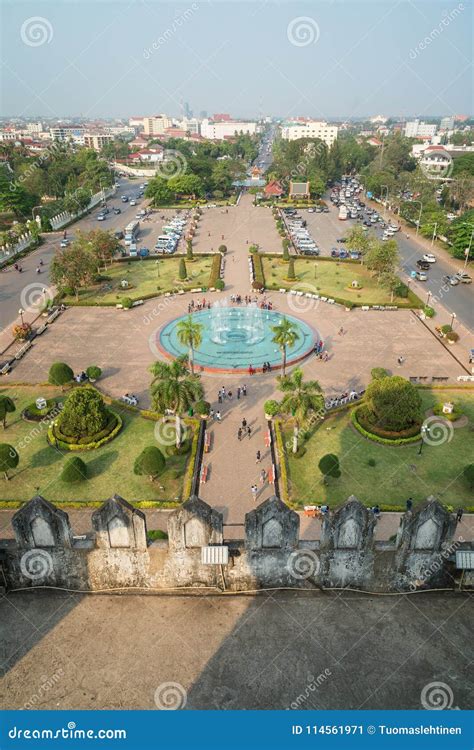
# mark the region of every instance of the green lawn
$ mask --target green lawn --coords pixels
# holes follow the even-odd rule
[[[177,289],[188,289],[208,286],[212,262],[212,256],[199,255],[191,262],[187,261],[186,266],[188,281],[179,281],[179,257],[163,258],[152,257],[151,259],[117,262],[102,272],[102,276],[107,278],[90,288],[81,290],[79,294],[79,301],[88,304],[115,304],[120,302],[122,298],[129,297],[133,300],[162,294]],[[63,301],[67,304],[74,304],[76,300],[75,296],[66,296]],[[129,286],[125,289],[121,288],[121,281],[127,281]]]
[[[16,411],[8,415],[6,431],[0,427],[0,442],[6,442],[15,446],[20,456],[19,466],[12,471],[10,481],[0,478],[0,502],[4,500],[26,501],[38,492],[51,502],[92,501],[103,501],[116,492],[129,501],[151,501],[180,502],[184,475],[190,454],[168,458],[166,472],[153,483],[147,478],[133,474],[133,463],[143,448],[149,445],[157,445],[163,452],[166,448],[160,445],[154,435],[155,422],[124,410],[120,412],[124,427],[115,439],[96,450],[90,451],[61,453],[47,443],[47,424],[27,422],[21,418],[21,411],[39,396],[63,399],[65,395],[57,388],[40,386],[14,386],[0,389],[0,394],[7,395],[15,400]],[[66,459],[73,455],[78,455],[88,464],[89,476],[85,481],[72,485],[62,482],[59,477]]]
[[[380,287],[367,269],[360,264],[340,261],[324,260],[316,258],[295,258],[295,271],[297,280],[293,282],[287,280],[288,264],[278,258],[262,256],[266,288],[282,288],[299,290],[316,293],[322,296],[332,297],[350,301],[356,305],[393,304],[413,306],[406,298],[395,297],[392,303],[389,292]],[[355,290],[351,285],[356,280],[361,288]]]
[[[389,447],[364,439],[350,425],[350,409],[328,418],[320,424],[306,443],[306,452],[301,458],[294,458],[291,452],[291,430],[284,432],[284,441],[287,448],[289,479],[289,499],[296,506],[323,503],[333,506],[345,501],[352,493],[369,506],[378,503],[382,505],[405,506],[406,499],[411,496],[417,503],[434,494],[440,501],[453,507],[474,505],[472,494],[462,475],[463,468],[474,459],[474,391],[444,390],[435,391],[421,390],[425,410],[441,401],[452,401],[460,406],[469,420],[468,426],[454,429],[451,441],[434,446],[424,444],[421,457],[418,453],[420,444],[404,447]],[[341,478],[330,478],[327,485],[322,484],[318,463],[322,456],[328,453],[334,453],[340,458]],[[375,460],[375,467],[368,464],[369,458]]]

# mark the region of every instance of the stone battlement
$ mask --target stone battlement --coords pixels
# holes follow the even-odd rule
[[[146,515],[115,494],[93,513],[91,531],[79,537],[73,535],[68,514],[40,496],[36,496],[17,511],[12,520],[15,540],[0,540],[0,582],[10,589],[50,586],[82,591],[105,591],[117,589],[183,590],[204,588],[233,591],[246,591],[284,587],[303,589],[351,587],[371,591],[400,591],[453,586],[455,573],[454,556],[457,549],[472,549],[472,545],[456,537],[456,519],[433,496],[413,511],[402,514],[396,539],[392,542],[374,542],[375,520],[373,513],[353,496],[323,519],[321,540],[301,540],[299,536],[300,517],[277,497],[270,497],[246,515],[243,541],[225,541],[223,515],[194,495],[168,517],[168,539],[150,543],[147,539]]]

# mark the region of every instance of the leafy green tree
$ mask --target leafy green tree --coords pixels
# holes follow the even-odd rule
[[[91,437],[102,431],[106,426],[110,418],[110,413],[105,404],[101,395],[96,391],[90,388],[78,388],[73,390],[67,398],[65,402],[59,418],[59,426],[62,433],[67,436],[78,439],[87,437]]]
[[[324,399],[321,393],[321,388],[318,382],[314,380],[304,381],[303,376],[303,372],[300,368],[296,368],[290,375],[282,376],[278,376],[278,388],[283,392],[284,396],[280,405],[281,412],[290,415],[294,418],[293,453],[298,452],[298,439],[301,426],[307,423],[309,419],[313,419],[324,410]]]
[[[114,237],[110,231],[96,229],[84,234],[78,231],[75,241],[85,251],[89,251],[94,258],[99,272],[101,264],[107,269],[107,264],[112,261],[120,250],[121,246],[119,240]]]
[[[451,252],[455,258],[465,259],[466,255],[466,250],[470,248],[470,258],[474,257],[474,239],[473,235],[474,227],[474,209],[465,213],[453,221],[449,229],[449,238],[452,243]]]
[[[95,277],[96,271],[96,260],[90,249],[86,249],[83,237],[76,240],[68,247],[63,250],[57,250],[51,263],[50,270],[50,277],[53,283],[57,285],[60,289],[70,288],[78,299],[80,289],[92,283]]]
[[[176,444],[178,448],[181,441],[180,415],[188,411],[194,402],[200,400],[203,396],[203,387],[198,377],[190,373],[187,364],[186,357],[180,357],[169,364],[158,360],[149,368],[154,376],[151,387],[151,395],[153,407],[156,411],[163,413],[167,410],[174,412],[176,420]]]
[[[164,178],[157,176],[150,181],[146,189],[145,194],[147,198],[150,198],[154,206],[166,205],[172,202],[173,198],[173,193],[169,186],[168,181]]]
[[[4,443],[0,443],[0,471],[2,471],[6,480],[10,479],[8,473],[9,469],[16,468],[19,462],[19,455],[15,448],[11,445]]]
[[[190,314],[186,319],[179,321],[177,328],[177,336],[180,344],[189,348],[189,361],[191,368],[191,374],[194,375],[194,352],[202,345],[202,335],[204,327],[203,325],[194,321]]]
[[[372,240],[366,255],[366,264],[368,269],[372,271],[377,278],[389,273],[393,274],[399,263],[399,256],[397,244],[395,240],[391,240],[384,242]]]
[[[341,474],[338,456],[334,454],[325,454],[320,460],[318,466],[323,476],[325,481],[327,477],[339,478]]]
[[[10,397],[4,395],[0,395],[0,420],[2,424],[4,430],[7,426],[6,422],[8,413],[13,413],[16,409],[14,402]]]
[[[65,210],[73,214],[80,213],[84,211],[89,205],[91,197],[91,192],[83,188],[77,188],[74,192],[67,194],[64,199],[64,204]]]
[[[190,195],[194,198],[199,197],[204,194],[202,179],[198,175],[190,174],[185,174],[183,175],[178,175],[169,179],[168,184],[169,188],[175,195],[179,197],[183,195]]]
[[[390,301],[393,302],[395,292],[398,287],[400,283],[400,280],[394,272],[388,271],[383,273],[379,274],[378,281],[379,285],[390,293]]]
[[[365,396],[366,407],[376,420],[378,427],[397,432],[408,429],[420,422],[422,413],[422,401],[419,391],[411,382],[400,376],[389,376],[371,381],[367,388]]]
[[[88,469],[86,464],[79,456],[73,456],[67,460],[61,473],[61,480],[66,483],[75,483],[83,481],[87,478]]]
[[[272,326],[273,337],[272,342],[276,344],[280,349],[282,353],[282,375],[285,377],[287,349],[293,347],[300,337],[295,324],[284,316],[276,326]]]
[[[73,380],[74,376],[73,370],[65,363],[59,362],[52,364],[49,371],[48,382],[53,385],[61,386],[62,390],[64,389],[63,387],[68,384]]]
[[[148,446],[142,451],[135,461],[134,466],[134,473],[138,475],[145,475],[149,476],[150,480],[154,481],[158,476],[162,474],[166,467],[166,460],[161,451],[155,446]]]

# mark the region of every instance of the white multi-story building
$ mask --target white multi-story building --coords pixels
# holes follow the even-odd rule
[[[123,125],[119,126],[107,126],[104,128],[104,132],[111,135],[117,135],[128,134],[135,135],[137,128],[132,126]]]
[[[241,133],[250,135],[254,135],[257,131],[257,123],[249,121],[234,121],[230,120],[214,121],[206,118],[201,123],[201,136],[206,139],[217,140],[223,140],[226,138],[233,137]]]
[[[27,123],[27,130],[29,133],[36,134],[43,132],[43,123],[41,122],[31,122]]]
[[[432,124],[426,123],[417,119],[413,121],[406,122],[404,134],[408,138],[414,138],[418,137],[431,138],[436,134],[437,130],[437,124]]]
[[[15,141],[19,140],[19,136],[17,132],[12,130],[4,130],[0,131],[0,141],[11,141],[15,142]]]
[[[185,118],[178,122],[178,128],[187,132],[191,134],[200,134],[200,121],[196,118]]]
[[[338,127],[323,121],[306,120],[302,122],[294,122],[286,123],[282,126],[281,131],[282,138],[286,140],[295,140],[303,138],[316,138],[321,140],[329,147],[336,141],[338,134]]]
[[[440,130],[446,131],[450,131],[454,130],[454,124],[455,120],[454,116],[448,116],[442,118],[440,124]]]
[[[73,141],[81,143],[83,138],[84,132],[83,128],[79,127],[71,126],[58,126],[50,129],[50,136],[52,140],[64,142]]]
[[[165,133],[166,129],[172,127],[172,119],[165,114],[161,114],[155,116],[143,118],[144,133],[147,135],[156,136],[162,135]]]

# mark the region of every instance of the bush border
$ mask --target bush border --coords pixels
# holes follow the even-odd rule
[[[54,422],[48,429],[47,438],[50,445],[61,449],[74,452],[77,451],[86,451],[98,448],[114,439],[123,426],[123,422],[121,416],[114,411],[110,410],[116,419],[117,423],[111,432],[105,437],[98,441],[92,441],[89,443],[83,445],[63,442],[54,435]]]
[[[384,445],[393,446],[399,446],[417,443],[421,440],[421,433],[409,438],[396,438],[392,440],[387,438],[380,437],[373,433],[369,432],[358,423],[357,415],[358,407],[351,412],[351,422],[354,428],[364,437],[374,442],[380,443]]]

